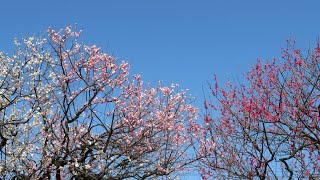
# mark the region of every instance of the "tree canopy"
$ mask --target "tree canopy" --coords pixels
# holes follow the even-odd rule
[[[180,90],[176,84],[169,87],[158,84],[155,88],[143,83],[140,75],[129,75],[129,63],[123,61],[119,62],[115,57],[109,55],[96,46],[89,46],[79,41],[80,31],[73,31],[71,26],[57,32],[50,28],[48,32],[48,38],[34,37],[26,38],[22,42],[15,40],[16,49],[12,56],[0,52],[0,148],[1,152],[0,165],[0,176],[4,178],[31,179],[122,179],[130,178],[143,179],[169,175],[182,170],[195,160],[187,151],[191,145],[188,135],[192,130],[192,126],[197,116],[197,108],[190,105],[192,98],[187,95],[187,91]]]

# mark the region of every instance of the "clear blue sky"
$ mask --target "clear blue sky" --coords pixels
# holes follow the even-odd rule
[[[246,0],[221,1],[207,0],[198,1],[178,0],[129,0],[125,1],[119,0],[92,0],[88,1],[82,0],[54,0],[50,1],[42,0],[30,0],[26,1],[10,0],[0,2],[0,51],[5,50],[9,51],[13,44],[13,37],[24,35],[42,33],[50,26],[58,29],[77,23],[78,27],[84,30],[84,37],[86,42],[100,46],[115,54],[119,58],[130,62],[133,73],[143,73],[143,80],[154,83],[161,79],[165,84],[178,83],[182,89],[189,88],[191,93],[199,98],[195,105],[202,106],[203,93],[201,88],[208,89],[207,82],[211,80],[215,72],[222,83],[229,78],[231,79],[247,71],[255,62],[257,58],[268,59],[275,57],[280,57],[281,47],[285,47],[285,40],[289,37],[295,37],[301,47],[306,48],[313,44],[320,35],[320,16],[319,11],[320,1],[314,0],[303,1],[287,0],[273,0],[268,1]]]

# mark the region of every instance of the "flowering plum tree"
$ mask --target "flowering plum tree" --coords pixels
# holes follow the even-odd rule
[[[143,84],[140,75],[129,76],[129,65],[125,62],[118,63],[117,59],[102,52],[97,46],[87,46],[79,42],[80,32],[73,32],[69,26],[58,32],[52,29],[48,30],[49,39],[31,37],[20,43],[15,39],[16,49],[13,57],[0,52],[0,176],[4,178],[29,179],[144,179],[170,175],[182,170],[195,160],[193,156],[188,154],[191,144],[188,133],[192,133],[194,121],[197,115],[197,109],[189,104],[193,100],[187,95],[187,91],[179,91],[175,84],[170,87],[164,87],[160,84],[155,88]]]
[[[287,49],[283,49],[282,61],[278,62],[275,58],[271,63],[263,63],[259,60],[246,75],[247,82],[239,85],[228,83],[225,88],[221,88],[214,77],[215,83],[211,88],[214,101],[205,102],[206,114],[204,118],[205,124],[203,136],[199,138],[200,146],[197,153],[206,154],[206,158],[202,159],[200,172],[204,178],[235,179],[319,179],[320,165],[320,49],[319,44],[306,55],[302,54],[301,50],[297,49],[294,41],[289,40]]]

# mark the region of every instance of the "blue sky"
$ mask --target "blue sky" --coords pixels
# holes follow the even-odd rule
[[[161,80],[166,83],[178,83],[183,88],[189,88],[191,93],[197,96],[202,96],[202,86],[207,89],[207,81],[211,80],[214,72],[221,81],[240,75],[251,67],[255,62],[257,58],[268,59],[274,57],[280,57],[281,47],[285,47],[285,40],[289,37],[295,37],[302,47],[307,47],[317,39],[320,31],[319,16],[319,1],[305,1],[306,3],[299,3],[291,0],[275,1],[197,1],[179,0],[109,1],[77,1],[73,0],[67,1],[60,0],[50,1],[24,1],[12,0],[2,2],[0,14],[1,25],[0,34],[0,50],[7,50],[13,43],[12,39],[16,36],[40,33],[46,31],[47,27],[61,28],[77,23],[78,27],[84,30],[84,37],[86,42],[100,46],[121,59],[129,61],[134,73],[142,73],[145,81],[155,82]]]
[[[175,0],[130,0],[125,1],[95,0],[86,1],[82,0],[56,0],[52,1],[38,0],[20,1],[14,0],[0,2],[0,51],[9,51],[13,44],[13,38],[17,36],[44,33],[49,26],[59,29],[76,23],[79,28],[84,30],[85,41],[92,45],[96,44],[114,54],[120,59],[128,61],[131,65],[132,73],[142,73],[144,81],[154,84],[161,79],[165,84],[178,83],[182,89],[188,88],[193,95],[198,97],[195,105],[202,106],[203,94],[202,87],[208,89],[207,81],[212,81],[213,74],[216,73],[221,84],[229,79],[233,80],[244,73],[255,63],[257,58],[268,59],[275,57],[280,57],[281,48],[285,46],[285,40],[290,37],[296,38],[299,46],[306,49],[315,43],[320,34],[319,11],[320,1],[312,0],[305,1],[281,0],[259,1],[255,0],[245,1],[226,1],[205,0],[201,1]]]

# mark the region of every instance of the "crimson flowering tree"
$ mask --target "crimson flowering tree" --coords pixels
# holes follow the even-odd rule
[[[225,88],[221,88],[215,79],[215,83],[211,88],[213,99],[205,103],[206,114],[204,118],[205,124],[202,135],[198,139],[201,145],[197,153],[207,155],[201,162],[201,173],[204,179],[213,177],[223,179],[315,179],[319,178],[320,166],[320,50],[319,44],[306,55],[302,54],[301,50],[297,49],[294,41],[288,41],[288,47],[283,50],[282,62],[275,60],[264,63],[260,61],[247,73],[245,84],[234,85],[228,82]]]
[[[15,39],[16,49],[13,57],[0,52],[0,174],[1,178],[32,179],[124,179],[128,178],[143,179],[170,175],[180,171],[196,160],[188,152],[191,144],[188,133],[192,133],[198,109],[190,105],[192,99],[186,95],[187,91],[180,91],[176,85],[169,87],[164,87],[160,84],[154,88],[144,84],[139,75],[129,76],[129,65],[125,62],[118,63],[116,59],[103,52],[95,46],[87,46],[79,42],[80,32],[74,32],[68,27],[58,32],[52,29],[48,30],[49,39],[31,37],[24,40],[21,44]]]

